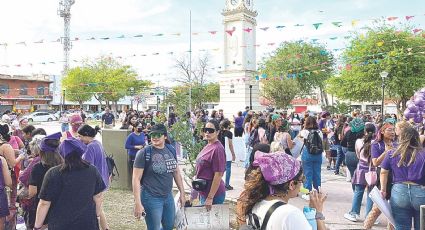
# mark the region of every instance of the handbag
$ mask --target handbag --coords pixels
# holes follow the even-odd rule
[[[203,179],[197,179],[199,178],[192,180],[192,185],[193,189],[195,189],[197,191],[205,191],[207,188],[208,184],[207,180]]]
[[[373,160],[369,159],[370,161],[369,166],[369,170],[366,174],[365,172],[365,179],[367,183],[369,186],[373,186],[376,185],[377,181],[377,175],[376,171],[371,171],[371,167],[372,161]]]

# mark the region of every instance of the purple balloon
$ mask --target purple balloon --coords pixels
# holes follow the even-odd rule
[[[422,123],[423,118],[420,116],[415,116],[414,118],[414,122],[417,123]]]
[[[410,104],[414,104],[414,101],[413,100],[409,100],[406,102],[406,106],[409,106]]]
[[[417,113],[413,113],[408,109],[406,109],[403,114],[406,119],[414,118],[415,117]]]
[[[407,108],[411,113],[415,113],[419,111],[418,110],[419,108],[414,104],[409,104],[407,107]]]
[[[415,105],[419,107],[424,107],[425,105],[425,99],[422,97],[415,97],[414,102]]]
[[[423,88],[418,92],[425,93],[425,88]]]

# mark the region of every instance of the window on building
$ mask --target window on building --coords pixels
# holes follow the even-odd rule
[[[6,84],[1,84],[0,87],[0,94],[1,94],[5,95],[9,93],[9,86]]]
[[[43,85],[39,85],[37,88],[37,95],[44,95],[45,93],[45,89]]]
[[[21,84],[20,89],[20,95],[28,95],[28,88],[26,84]]]
[[[231,84],[230,87],[231,88],[230,93],[233,94],[235,93],[234,86],[234,84]]]

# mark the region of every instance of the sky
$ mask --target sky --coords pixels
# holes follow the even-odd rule
[[[87,59],[92,60],[104,55],[112,56],[125,65],[131,65],[138,74],[139,79],[150,80],[158,84],[170,86],[176,83],[172,80],[178,76],[178,71],[174,66],[176,60],[188,56],[189,44],[189,10],[192,14],[192,52],[194,63],[199,56],[209,55],[211,61],[209,75],[211,81],[219,81],[218,67],[223,65],[223,42],[225,34],[223,26],[223,17],[221,13],[224,8],[226,0],[76,0],[71,9],[71,30],[72,48],[70,52],[70,67],[81,66],[81,61]],[[348,40],[343,38],[354,31],[361,32],[363,26],[372,25],[374,19],[380,18],[399,17],[387,23],[392,24],[408,23],[413,28],[425,29],[425,5],[422,0],[302,0],[251,0],[257,13],[257,64],[275,50],[280,42],[299,40],[309,41],[316,39],[338,55],[347,44]],[[0,73],[25,75],[41,73],[52,75],[60,75],[63,68],[63,49],[61,42],[52,42],[63,36],[63,19],[57,15],[59,0],[32,1],[28,0],[0,0]],[[313,23],[323,23],[316,30]],[[405,16],[416,16],[406,21]],[[356,26],[351,25],[353,20],[357,22]],[[258,28],[270,27],[265,31]],[[336,26],[331,22],[341,22]],[[217,31],[214,35],[208,31]],[[144,37],[133,37],[137,35]]]

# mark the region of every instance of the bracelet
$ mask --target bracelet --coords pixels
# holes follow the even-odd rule
[[[316,211],[315,219],[318,220],[325,220],[325,215],[324,217],[323,213]]]

